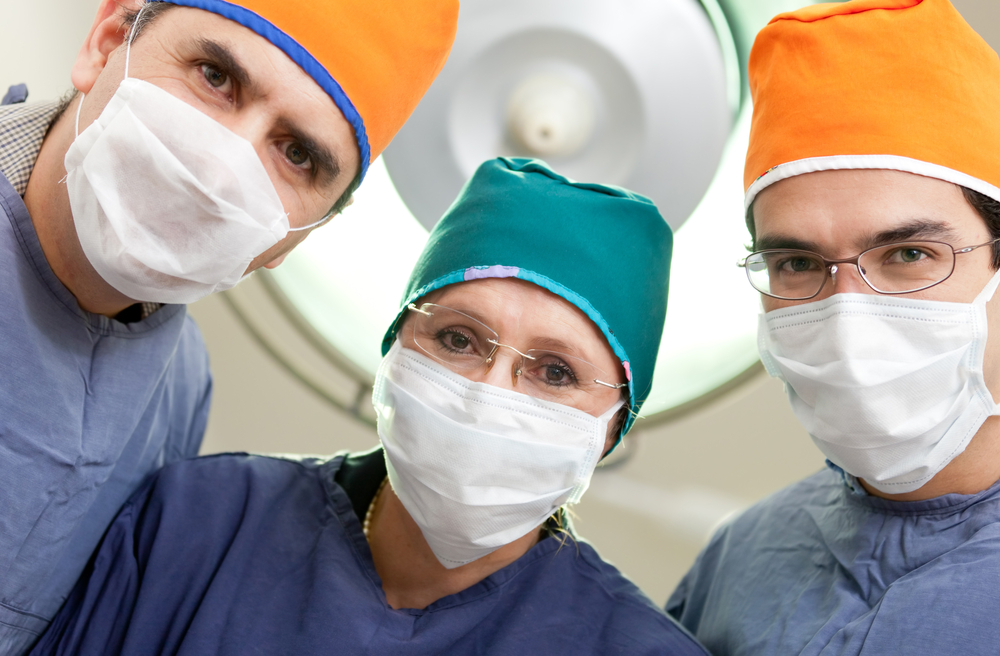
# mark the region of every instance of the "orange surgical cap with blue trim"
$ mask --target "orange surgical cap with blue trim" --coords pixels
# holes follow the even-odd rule
[[[1000,58],[947,0],[853,0],[845,3],[815,5],[777,16],[758,34],[749,59],[750,84],[754,105],[750,140],[745,169],[746,208],[765,187],[788,177],[816,171],[839,169],[892,169],[945,180],[1000,200]]]
[[[369,165],[386,147],[408,118],[445,63],[455,37],[459,4],[458,0],[234,0],[150,0],[206,10],[218,14],[254,31],[280,49],[309,75],[329,94],[354,130],[361,159],[361,178],[366,174]]]

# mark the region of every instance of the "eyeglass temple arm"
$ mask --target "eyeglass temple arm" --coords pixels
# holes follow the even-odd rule
[[[966,247],[959,249],[953,249],[954,254],[964,254],[985,246],[996,244],[1000,239],[998,238],[984,243]]]
[[[407,309],[423,314],[426,316],[433,316],[433,313],[417,307],[415,304],[411,303],[407,305]]]

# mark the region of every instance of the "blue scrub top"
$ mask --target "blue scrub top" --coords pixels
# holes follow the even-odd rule
[[[0,175],[0,466],[0,654],[21,654],[38,638],[69,593],[118,510],[149,474],[164,464],[196,455],[205,429],[211,386],[206,350],[197,329],[182,306],[165,306],[142,321],[126,324],[81,310],[75,298],[49,268],[23,200],[4,176]]]
[[[386,601],[359,518],[384,474],[384,460],[379,450],[370,454],[382,462],[381,476],[369,477],[363,499],[349,496],[339,475],[346,456],[298,461],[244,455],[203,457],[164,468],[123,508],[79,585],[33,653],[42,654],[314,654],[384,655],[493,654],[523,656],[534,654],[647,654],[705,656],[704,649],[585,542],[545,537],[518,560],[463,591],[438,600],[426,608],[393,610]]]
[[[782,491],[751,508],[716,534],[668,602],[667,608],[717,656],[750,654],[867,655],[931,655],[996,656],[1000,647],[1000,483],[977,495],[952,494],[924,501],[895,502],[868,495],[856,480],[830,464],[828,469]]]

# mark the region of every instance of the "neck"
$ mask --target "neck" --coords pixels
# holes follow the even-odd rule
[[[888,494],[875,489],[865,481],[861,480],[864,489],[874,496],[899,501],[917,501],[929,499],[949,494],[975,494],[987,489],[1000,480],[1000,417],[995,416],[987,419],[962,453],[957,456],[944,468],[923,486],[912,492],[900,494]]]
[[[370,524],[369,540],[376,569],[382,581],[382,585],[387,601],[392,608],[424,608],[443,597],[457,593],[475,584],[518,559],[540,540],[541,530],[536,530],[480,559],[453,569],[447,569],[437,560],[416,523],[399,500],[390,485],[386,485],[377,501]]]
[[[43,143],[28,183],[24,200],[46,259],[56,276],[76,298],[81,308],[87,311],[113,317],[136,302],[120,293],[103,280],[86,258],[75,229],[66,184],[62,182],[66,175],[64,158],[75,137],[74,117],[82,96],[78,94],[76,98],[51,127]]]

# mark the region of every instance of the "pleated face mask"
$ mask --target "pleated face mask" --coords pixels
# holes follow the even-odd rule
[[[378,418],[378,431],[385,453],[389,479],[396,495],[419,527],[438,560],[449,569],[472,562],[536,529],[563,504],[577,502],[582,496],[603,453],[609,423],[624,402],[620,400],[598,418],[573,408],[464,378],[418,352],[402,347],[398,339],[383,360],[374,382],[373,401]]]
[[[85,255],[102,279],[132,300],[167,303],[191,303],[214,292],[226,290],[240,282],[252,260],[285,237],[291,229],[277,192],[252,144],[197,109],[151,83],[128,77],[131,36],[126,53],[125,78],[97,120],[80,134],[77,106],[77,137],[65,156],[69,199],[76,229]]]
[[[998,272],[971,304],[866,294],[835,294],[821,301],[785,308],[760,315],[759,348],[766,371],[784,381],[793,410],[820,450],[834,463],[885,493],[906,493],[920,488],[963,451],[987,418],[1000,412],[982,376],[987,334],[986,305],[1000,284]]]

